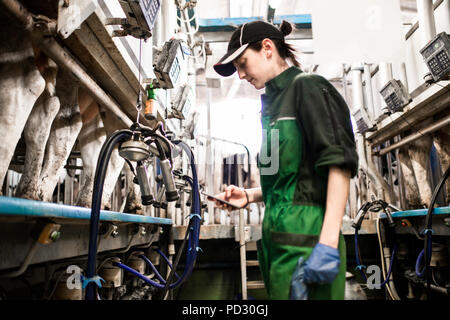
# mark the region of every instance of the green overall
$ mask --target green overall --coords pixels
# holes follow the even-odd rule
[[[289,299],[290,281],[300,255],[308,258],[319,239],[325,211],[328,173],[329,166],[336,166],[350,170],[352,177],[356,174],[358,163],[349,111],[346,103],[334,87],[322,76],[306,74],[296,67],[291,67],[266,84],[266,93],[261,96],[262,104],[263,141],[259,158],[260,178],[265,208],[265,213],[262,228],[262,239],[258,247],[258,257],[264,281],[270,299]],[[346,254],[344,238],[341,233],[339,242],[340,260],[340,271],[333,283],[324,285],[312,284],[308,286],[309,299],[344,299],[346,264]]]

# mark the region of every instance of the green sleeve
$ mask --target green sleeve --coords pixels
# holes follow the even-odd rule
[[[323,177],[328,177],[328,169],[331,165],[350,170],[352,178],[356,175],[358,166],[358,157],[356,151],[355,141],[348,107],[344,100],[339,93],[327,80],[320,76],[316,75],[306,75],[298,79],[298,116],[300,124],[303,128],[303,132],[306,137],[306,145],[305,149],[306,155],[312,158],[315,172]]]

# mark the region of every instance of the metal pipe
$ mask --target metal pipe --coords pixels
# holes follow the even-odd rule
[[[379,155],[383,155],[402,146],[412,142],[417,139],[422,137],[426,134],[432,132],[433,132],[450,124],[450,116],[447,116],[447,117],[436,122],[420,130],[420,132],[417,132],[408,136],[404,138],[400,141],[386,148],[384,148],[379,151]]]
[[[173,36],[173,32],[177,27],[176,5],[174,1],[161,1],[161,7],[160,11],[161,15],[161,35],[160,42],[163,43],[168,40]]]
[[[408,40],[412,35],[419,27],[419,22],[416,22],[406,34],[405,36],[405,40]],[[435,0],[433,4],[433,10],[436,10],[438,6],[439,6],[445,1],[443,0]]]
[[[419,29],[421,37],[421,47],[425,46],[436,34],[436,29],[434,16],[433,1],[431,0],[417,0],[417,4],[418,18],[420,27]]]
[[[189,19],[188,9],[185,5],[186,2],[183,0],[176,0],[179,8],[182,20],[182,22],[184,25],[186,32],[188,40],[188,44],[192,51],[193,51],[196,43],[194,36],[194,32],[191,31],[191,27]],[[194,62],[195,63],[197,63],[197,59],[194,51]]]
[[[0,0],[0,4],[4,6],[22,25],[26,31],[31,31],[33,28],[33,18],[26,8],[19,2],[15,0]]]
[[[242,300],[247,300],[247,283],[246,262],[245,230],[244,227],[245,223],[244,214],[244,210],[240,208],[239,213],[239,236],[240,254],[241,274],[242,296]]]
[[[392,64],[393,63],[381,63],[379,64],[380,82],[381,86],[384,86],[389,81],[393,79]],[[382,114],[389,113],[389,110],[384,100],[382,98],[381,103],[381,107],[376,116],[376,118],[379,118]]]
[[[113,251],[114,254],[125,253],[129,251],[131,247],[131,245],[136,235],[136,233],[132,235],[130,240],[126,248],[121,250],[115,251]]]
[[[393,79],[392,63],[381,63],[379,64],[380,74],[381,80],[383,84],[387,83],[388,81]]]
[[[448,296],[449,294],[449,289],[442,287],[437,286],[432,284],[430,284],[430,288],[434,291]]]
[[[56,62],[59,65],[69,70],[79,79],[80,83],[92,96],[95,100],[114,114],[118,120],[122,122],[126,127],[130,127],[133,123],[114,101],[97,84],[65,50],[58,44],[54,38],[46,38],[42,37],[39,46],[49,58]]]
[[[375,184],[377,188],[377,197],[382,199],[385,198],[385,202],[392,203],[391,199],[392,199],[389,186],[382,176],[381,176],[374,163],[373,162],[372,155],[373,157],[372,149],[371,145],[365,140],[364,139],[365,145],[366,159],[368,167],[368,172],[370,172],[373,176],[376,182]]]
[[[363,94],[362,79],[362,75],[363,67],[359,64],[354,64],[351,69],[352,75],[352,83],[353,105],[353,109],[356,110],[364,107],[363,102]]]
[[[367,99],[367,105],[369,113],[369,117],[373,119],[374,118],[375,110],[373,98],[372,79],[370,69],[370,65],[365,63],[364,66],[364,72],[365,86]]]
[[[206,153],[206,166],[207,188],[209,193],[212,194],[214,193],[214,183],[213,176],[214,172],[213,165],[213,158],[211,142],[211,88],[207,86],[206,88],[207,108],[207,130]],[[213,225],[215,221],[215,213],[214,204],[210,201],[208,201],[208,207],[209,219],[208,224]]]
[[[357,134],[356,138],[356,142],[357,152],[359,156],[360,164],[360,169],[366,172],[368,176],[368,178],[372,181],[375,186],[376,191],[377,190],[382,190],[382,186],[380,185],[379,181],[375,175],[373,169],[369,167],[368,163],[366,159],[367,154],[365,150],[365,141],[364,137],[360,134]],[[369,201],[370,197],[367,199],[361,199],[361,202],[365,201]]]
[[[407,74],[406,65],[403,61],[400,66],[401,70],[400,77],[401,82],[403,83],[407,91],[408,92],[409,92],[409,88]]]
[[[397,174],[398,184],[399,198],[399,202],[398,200],[399,207],[406,208],[405,188],[403,178],[402,166],[400,162],[399,150],[398,148],[395,152],[395,156],[397,163]],[[393,142],[396,143],[401,140],[400,136],[397,136],[393,138]]]
[[[424,47],[436,34],[436,29],[434,15],[433,4],[433,0],[417,0],[417,6],[418,16],[420,28],[419,27],[420,37],[420,48]],[[422,65],[423,71],[423,75],[429,74],[429,70],[427,65],[423,61]]]
[[[351,68],[352,78],[352,89],[353,105],[352,109],[354,113],[359,109],[361,113],[363,119],[367,124],[369,128],[373,126],[373,120],[376,114],[369,114],[364,104],[364,96],[362,80],[362,73],[364,69],[361,63],[355,63],[357,64],[352,64]]]
[[[29,32],[38,46],[46,55],[60,66],[70,71],[79,79],[80,83],[92,96],[95,100],[114,114],[118,119],[124,123],[126,127],[130,127],[133,122],[128,117],[120,108],[84,70],[66,50],[59,45],[53,37],[44,36],[33,24],[33,16],[16,0],[0,0],[0,3],[24,26],[25,30]]]
[[[39,242],[38,241],[34,241],[34,242],[30,248],[20,268],[17,270],[2,274],[0,274],[0,278],[10,278],[17,277],[21,275],[25,272],[34,256],[39,246],[38,247]]]
[[[215,137],[211,137],[212,140],[221,141],[237,145],[239,145],[245,148],[247,153],[248,159],[248,171],[249,179],[247,182],[247,187],[250,188],[251,186],[251,163],[250,152],[247,146],[241,143],[236,142],[220,138]],[[202,135],[198,135],[198,137],[208,138],[208,136]]]
[[[392,171],[392,162],[391,155],[390,153],[386,155],[386,157],[388,168],[388,179],[389,183],[390,191],[393,196],[394,197],[390,200],[396,203],[397,199],[394,186]],[[388,141],[386,142],[388,146],[390,145],[390,141]]]
[[[343,64],[343,73],[342,77],[343,85],[343,89],[344,99],[347,103],[348,104],[347,88],[347,84],[346,69],[345,64]]]

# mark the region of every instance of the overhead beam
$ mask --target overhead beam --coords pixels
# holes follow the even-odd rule
[[[229,31],[233,31],[241,24],[259,20],[263,21],[265,17],[259,16],[253,17],[238,17],[228,18],[206,19],[198,19],[199,28],[199,32],[206,32]],[[284,19],[294,24],[296,28],[305,29],[311,29],[311,14],[304,14],[300,15],[281,15],[275,16],[273,23],[278,26]]]

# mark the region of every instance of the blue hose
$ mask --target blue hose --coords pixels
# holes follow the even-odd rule
[[[173,269],[173,267],[169,260],[165,255],[160,249],[156,249],[156,250],[160,255],[166,262],[170,269]],[[180,278],[178,274],[175,271],[175,276],[178,278]]]
[[[199,193],[198,180],[194,158],[191,149],[184,143],[178,140],[177,144],[180,144],[185,151],[190,157],[192,175],[193,175],[192,179],[186,179],[191,187],[193,195],[193,203],[191,213],[190,222],[188,226],[189,232],[188,244],[186,262],[184,271],[181,277],[178,276],[173,267],[169,264],[172,270],[167,281],[166,282],[156,270],[149,260],[146,258],[153,268],[152,268],[158,278],[162,283],[158,283],[146,277],[135,270],[121,263],[114,263],[112,264],[129,272],[155,287],[163,289],[172,289],[178,286],[192,273],[196,259],[199,240],[201,221],[200,213],[201,209]],[[177,282],[170,283],[172,275],[177,275]],[[162,254],[163,258],[167,261],[169,260]]]
[[[415,272],[417,276],[421,277],[423,276],[425,271],[425,266],[420,272],[420,264],[423,258],[425,249],[422,249],[416,261],[415,268]]]
[[[421,249],[423,250],[420,252],[416,261],[415,268],[415,272],[417,276],[422,277],[424,276],[426,268],[426,266],[423,267],[422,271],[420,271],[420,265],[422,261],[425,254],[425,249]],[[428,240],[428,259],[432,258],[431,257],[431,246],[432,248],[431,241],[431,237],[429,237]]]
[[[139,255],[139,257],[145,261],[150,267],[156,276],[161,282],[165,284],[166,281],[165,280],[157,270],[155,267],[148,258],[143,255]]]
[[[186,261],[186,267],[182,275],[176,282],[171,284],[167,286],[170,289],[176,288],[179,285],[191,274],[193,267],[196,258],[197,250],[192,247],[193,246],[188,246],[188,251]],[[161,289],[165,288],[167,284],[163,279],[163,284],[154,281],[146,277],[135,270],[121,263],[116,263],[115,261],[114,265],[123,269],[129,272],[143,280],[149,284],[153,286]],[[193,239],[194,239],[192,243],[198,245],[198,238],[196,241],[195,236],[200,234],[195,231],[195,226],[190,227],[190,228],[190,236],[192,233]],[[192,219],[200,219],[194,215]],[[191,235],[188,239],[191,240]],[[192,201],[195,203],[195,200]]]
[[[88,257],[86,275],[86,279],[88,282],[86,288],[86,300],[95,300],[96,296],[96,291],[95,282],[92,281],[96,273],[97,247],[97,242],[99,226],[101,203],[104,183],[106,172],[111,154],[116,145],[131,138],[132,134],[130,130],[120,130],[113,133],[107,140],[103,146],[99,154],[94,181],[94,186],[92,200],[92,205],[90,221],[90,227],[89,242]]]
[[[163,289],[165,285],[163,284],[158,283],[148,278],[140,273],[134,269],[128,266],[121,263],[115,262],[113,262],[113,265],[121,268],[129,272],[143,280],[147,283],[155,287]]]
[[[131,130],[121,130],[113,133],[107,140],[100,151],[95,174],[90,225],[89,248],[86,275],[87,286],[86,287],[86,300],[94,300],[97,295],[93,281],[96,277],[97,243],[101,202],[105,177],[107,168],[112,151],[116,145],[131,138],[132,134]],[[190,157],[191,167],[193,178],[187,180],[191,187],[193,194],[193,204],[191,212],[191,220],[188,227],[188,234],[189,238],[186,261],[186,266],[182,276],[178,276],[172,266],[169,264],[172,269],[167,283],[161,284],[149,279],[135,270],[121,263],[114,263],[114,265],[134,274],[148,283],[154,286],[165,290],[175,288],[180,284],[191,274],[194,267],[197,254],[199,239],[201,220],[200,214],[201,210],[198,181],[194,157],[191,149],[184,143],[178,140],[177,144],[180,144],[184,150]],[[156,275],[162,282],[166,282],[153,266]],[[178,279],[175,283],[169,284],[174,273]],[[163,258],[167,259],[163,254]]]
[[[361,275],[365,282],[367,280],[366,276],[362,269],[363,268],[365,268],[365,266],[361,265],[359,249],[358,240],[358,231],[359,230],[355,229],[355,253],[357,265],[357,269],[359,270]]]

